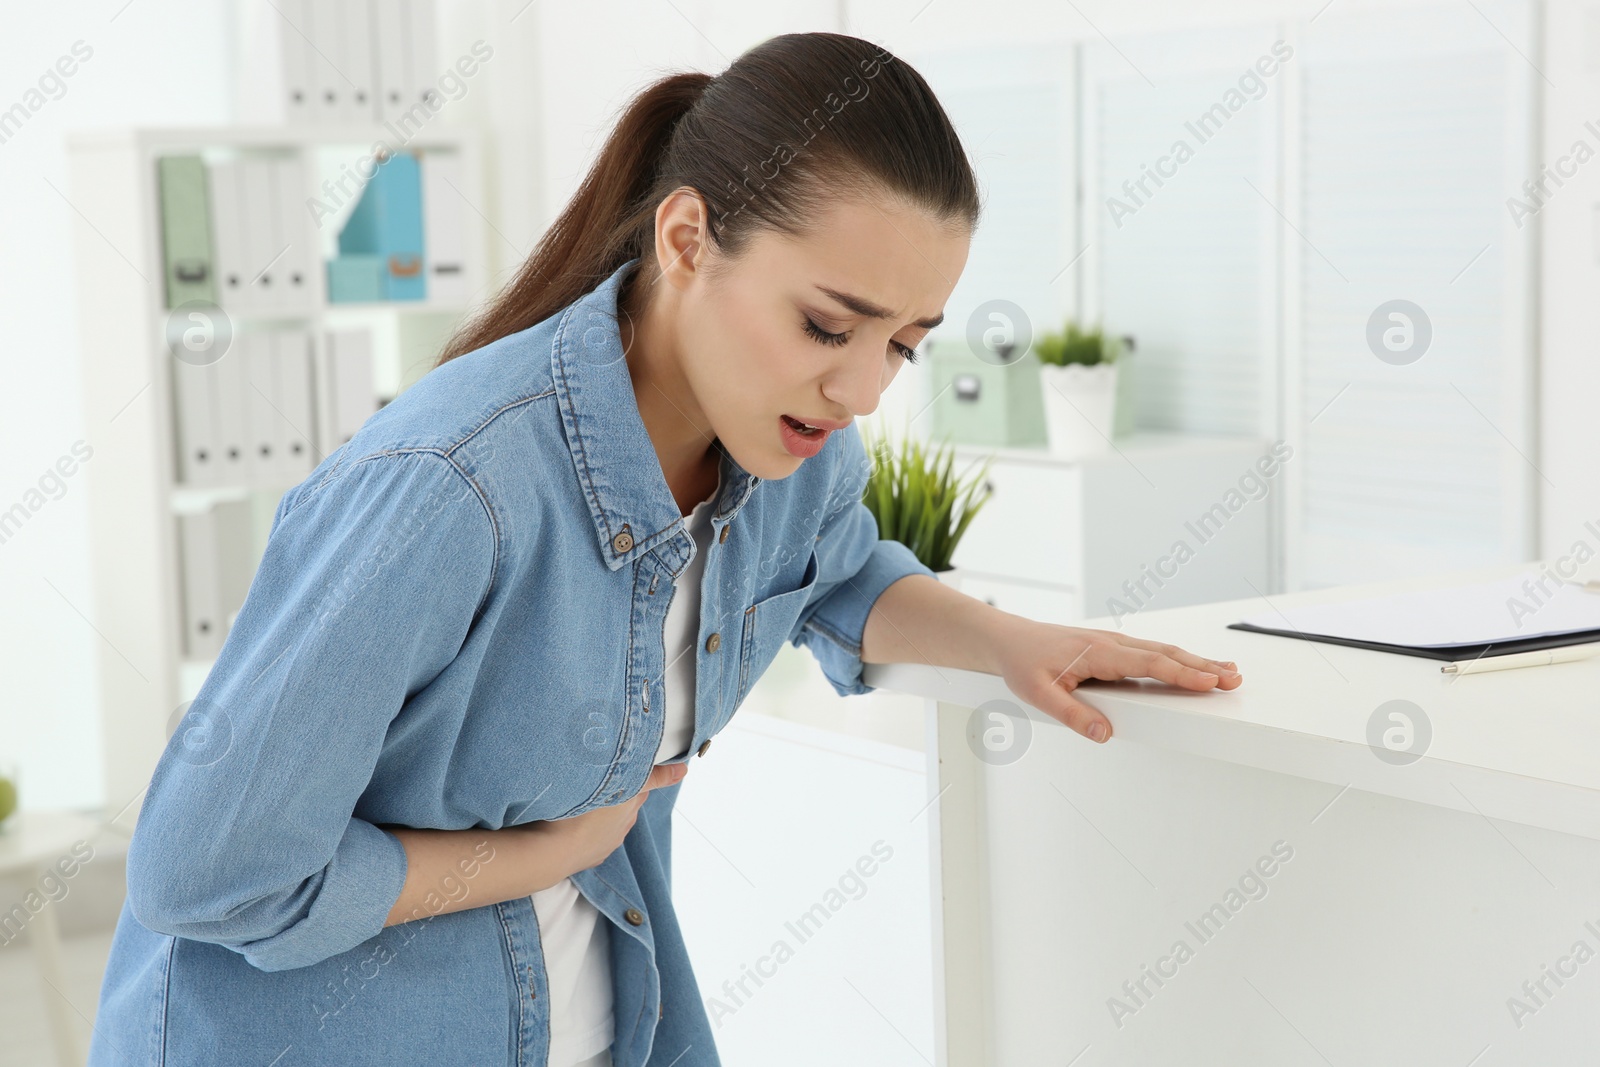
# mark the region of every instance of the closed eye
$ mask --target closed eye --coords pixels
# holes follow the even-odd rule
[[[832,333],[824,330],[807,315],[804,321],[804,328],[807,334],[820,343],[832,346],[844,345],[848,340],[848,332],[840,333]],[[905,361],[914,364],[920,359],[914,349],[891,339],[890,344]]]

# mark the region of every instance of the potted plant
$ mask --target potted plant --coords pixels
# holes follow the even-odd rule
[[[1086,330],[1069,320],[1061,332],[1043,334],[1034,341],[1033,350],[1042,365],[1040,374],[1050,453],[1061,458],[1078,458],[1108,450],[1114,429],[1117,391],[1117,359],[1123,348],[1121,339],[1105,334],[1100,327]]]
[[[880,537],[901,542],[946,585],[959,586],[959,576],[951,561],[954,551],[975,516],[993,492],[986,478],[992,455],[975,472],[969,467],[959,474],[953,471],[954,451],[948,441],[932,449],[907,433],[896,447],[880,429],[877,433],[867,430],[863,435],[871,465],[862,500],[877,522]]]

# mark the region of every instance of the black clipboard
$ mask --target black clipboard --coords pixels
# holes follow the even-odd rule
[[[1398,654],[1448,661],[1472,660],[1488,655],[1501,655],[1588,643],[1600,642],[1600,629],[1543,635],[1529,638],[1485,644],[1462,644],[1442,646],[1417,646],[1372,642],[1287,630],[1260,627],[1240,622],[1226,626],[1231,629]]]

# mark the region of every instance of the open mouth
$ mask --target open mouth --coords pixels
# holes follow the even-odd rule
[[[826,430],[803,422],[784,414],[781,419],[792,429],[803,436],[812,437],[825,434]]]

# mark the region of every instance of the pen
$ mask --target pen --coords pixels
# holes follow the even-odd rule
[[[1471,661],[1452,662],[1441,667],[1441,673],[1461,675],[1582,660],[1600,654],[1600,643],[1590,643],[1550,649],[1479,658]]]

